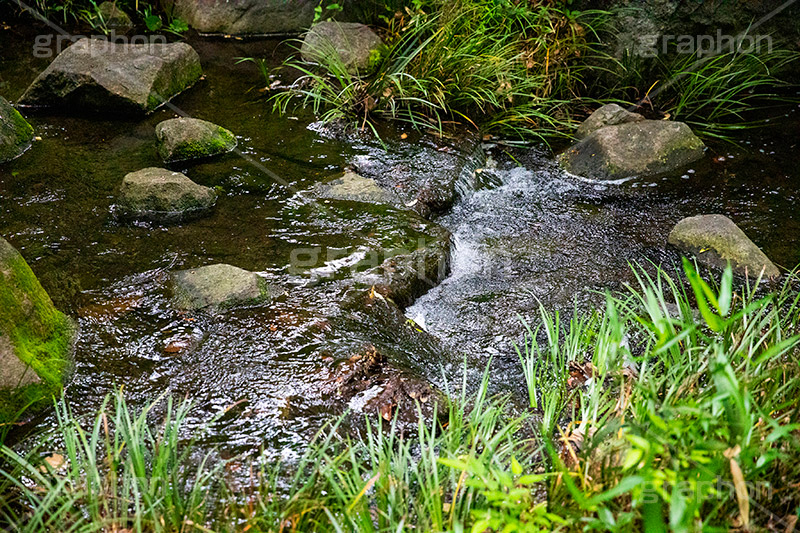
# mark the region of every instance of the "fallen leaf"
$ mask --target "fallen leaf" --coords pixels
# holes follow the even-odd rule
[[[55,453],[44,458],[44,461],[48,466],[50,470],[55,471],[59,469],[65,465],[66,461],[63,455]],[[48,468],[42,466],[41,471],[47,473]]]

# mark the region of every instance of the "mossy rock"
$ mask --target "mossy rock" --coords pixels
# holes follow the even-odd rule
[[[217,195],[214,189],[197,184],[183,174],[160,168],[151,167],[125,175],[122,183],[117,204],[117,216],[122,219],[147,220],[165,223],[172,223],[190,220],[208,214],[216,203]]]
[[[0,163],[14,159],[26,151],[30,146],[34,135],[34,131],[32,127],[12,105],[0,96]]]
[[[305,36],[301,49],[301,55],[304,61],[320,63],[335,54],[350,74],[368,74],[374,70],[381,61],[385,50],[385,46],[380,37],[364,24],[326,21],[314,25]]]
[[[162,159],[167,163],[206,158],[229,152],[236,148],[237,142],[235,135],[230,131],[222,127],[207,121],[191,118],[176,118],[161,122],[156,127],[157,150]]]
[[[58,311],[24,259],[8,242],[0,237],[0,423],[12,421],[23,411],[49,405],[53,395],[59,393],[70,365],[71,355],[76,328],[72,321],[65,315]]]
[[[691,130],[686,124],[680,122],[649,120],[643,120],[602,127],[594,131],[581,141],[569,148],[559,156],[559,161],[564,169],[573,174],[591,179],[612,180],[634,177],[649,177],[676,171],[681,169],[704,156],[705,145]]]
[[[693,255],[702,263],[713,268],[724,269],[729,263],[736,275],[753,278],[758,277],[763,271],[763,276],[768,279],[775,279],[781,276],[779,269],[737,225],[724,215],[699,215],[681,220],[670,233],[668,242],[680,250]]]
[[[216,310],[238,306],[268,303],[281,291],[257,274],[231,265],[216,264],[197,268],[173,272],[171,278],[174,295],[173,302],[176,308],[183,310]]]
[[[203,73],[198,53],[186,43],[168,43],[128,44],[93,38],[79,40],[60,53],[55,59],[34,81],[20,99],[19,105],[34,107],[52,107],[77,112],[96,112],[120,114],[143,114],[150,113],[198,81]]]

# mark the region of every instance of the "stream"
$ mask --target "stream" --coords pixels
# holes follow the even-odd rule
[[[605,290],[619,290],[633,280],[629,263],[673,264],[680,257],[665,246],[668,232],[680,218],[701,213],[723,213],[735,221],[777,265],[790,268],[800,262],[800,214],[792,207],[800,204],[800,114],[796,108],[772,128],[742,137],[738,145],[712,141],[705,160],[678,176],[613,184],[592,182],[565,175],[545,152],[488,143],[475,179],[461,187],[457,204],[434,220],[454,234],[450,275],[404,312],[433,337],[399,334],[376,318],[344,309],[341,304],[348,260],[366,249],[406,247],[418,239],[420,228],[404,223],[401,211],[351,202],[328,202],[322,213],[303,194],[359,160],[384,157],[380,144],[327,135],[308,112],[277,116],[259,89],[260,75],[251,63],[236,64],[239,57],[266,57],[269,67],[279,66],[292,49],[277,40],[189,40],[203,61],[205,79],[172,101],[188,115],[217,123],[236,133],[242,154],[171,167],[203,185],[217,187],[222,193],[212,217],[181,225],[119,224],[112,215],[116,189],[126,173],[162,164],[155,150],[153,127],[175,113],[163,108],[143,119],[79,117],[45,113],[25,113],[40,138],[22,157],[0,166],[0,233],[23,254],[58,307],[79,321],[74,372],[65,394],[76,414],[93,412],[108,393],[123,385],[130,403],[140,405],[165,393],[194,402],[189,430],[219,416],[203,439],[228,453],[257,452],[261,447],[274,454],[296,453],[321,426],[341,411],[320,383],[332,378],[331,360],[339,360],[369,343],[432,382],[459,381],[465,359],[470,383],[474,385],[491,357],[495,386],[514,391],[523,385],[514,346],[525,331],[521,318],[534,320],[539,304],[568,313],[596,305]],[[215,315],[182,313],[171,308],[165,282],[169,271],[223,262],[257,272],[285,290],[271,305],[237,309]],[[14,102],[50,60],[33,57],[34,30],[0,28],[0,94]],[[414,151],[417,135],[401,141],[399,130],[388,135],[386,151],[398,160]],[[323,253],[298,269],[292,258],[298,248],[337,250],[338,263]],[[47,412],[34,421],[41,428],[55,423]]]

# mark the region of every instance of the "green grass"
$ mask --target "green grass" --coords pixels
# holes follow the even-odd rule
[[[403,434],[390,424],[369,425],[363,438],[352,438],[334,424],[320,433],[297,463],[253,466],[253,486],[243,489],[227,480],[221,463],[190,457],[195,435],[185,436],[182,427],[189,406],[169,405],[159,421],[127,407],[120,392],[111,398],[85,430],[62,401],[57,407],[59,424],[53,435],[36,437],[30,453],[22,455],[4,447],[2,520],[15,530],[106,531],[401,531],[701,531],[785,529],[796,519],[800,502],[800,370],[798,325],[800,310],[796,274],[772,292],[736,284],[729,269],[714,286],[702,280],[691,263],[684,263],[685,280],[636,268],[639,284],[624,294],[607,295],[603,312],[576,315],[568,322],[542,309],[518,351],[528,387],[528,410],[513,410],[507,396],[488,398],[489,372],[474,394],[451,391],[438,423],[421,420],[415,435]],[[42,469],[44,451],[63,454],[64,466]]]
[[[728,138],[736,131],[766,125],[747,116],[750,111],[788,104],[787,67],[800,59],[800,54],[776,38],[773,46],[760,48],[752,54],[733,49],[715,56],[670,53],[645,61],[618,61],[607,52],[605,42],[613,41],[612,13],[594,10],[576,11],[556,2],[516,2],[509,0],[417,0],[387,11],[392,15],[378,17],[380,30],[389,48],[373,72],[348,72],[334,49],[316,50],[314,55],[322,58],[317,65],[310,65],[297,56],[289,59],[283,67],[301,72],[295,85],[270,97],[276,109],[285,114],[293,106],[309,107],[325,122],[341,121],[360,129],[375,129],[376,120],[406,121],[418,129],[445,133],[468,129],[526,140],[543,140],[568,136],[587,112],[606,102],[636,103],[675,120],[687,121],[700,135]],[[268,84],[271,77],[259,60],[250,59],[259,65]]]
[[[796,103],[798,98],[789,96],[793,84],[787,81],[789,67],[800,60],[800,53],[787,46],[777,37],[773,46],[751,53],[730,49],[716,55],[701,56],[697,54],[673,55],[657,58],[649,75],[644,75],[635,71],[628,71],[633,83],[644,96],[638,99],[644,108],[656,108],[674,120],[684,121],[700,133],[708,136],[728,138],[737,131],[770,124],[762,120],[753,121],[753,112],[773,108],[785,108],[787,104]],[[632,98],[638,98],[629,90],[621,90]]]
[[[544,3],[522,3],[505,0],[429,0],[414,2],[414,6],[386,20],[387,49],[372,73],[349,73],[334,50],[316,50],[314,55],[322,58],[319,67],[307,65],[297,58],[291,59],[284,65],[303,73],[292,89],[273,96],[275,107],[284,113],[293,105],[310,106],[325,121],[343,120],[360,128],[371,127],[375,120],[388,119],[406,122],[418,128],[439,131],[461,128],[479,129],[521,137],[543,138],[554,135],[564,135],[572,122],[570,102],[581,90],[589,59],[598,55],[595,25],[601,24],[606,14],[598,11],[572,12]]]

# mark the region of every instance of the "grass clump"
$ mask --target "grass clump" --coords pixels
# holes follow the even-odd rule
[[[16,531],[116,531],[159,532],[202,531],[219,489],[218,477],[222,465],[209,466],[205,456],[192,463],[193,440],[184,438],[182,431],[188,413],[189,403],[174,404],[171,399],[166,400],[165,414],[160,424],[152,428],[153,411],[161,405],[158,400],[140,411],[130,408],[120,392],[107,399],[86,430],[64,401],[56,405],[57,426],[55,432],[42,435],[26,454],[5,447],[0,450],[3,466],[0,488],[0,522]]]
[[[285,112],[299,94],[301,104],[311,106],[325,121],[344,120],[363,128],[382,118],[408,122],[419,128],[429,128],[437,131],[464,126],[526,137],[540,137],[561,134],[572,121],[568,105],[583,86],[582,77],[592,56],[598,55],[595,25],[600,23],[604,13],[597,11],[572,12],[547,2],[513,2],[509,0],[420,0],[386,20],[387,49],[371,74],[349,72],[337,54],[330,50],[319,50],[314,55],[321,58],[318,69],[291,58],[286,65],[303,73],[292,89],[272,97],[276,108]]]
[[[796,97],[789,96],[791,87],[796,86],[788,81],[790,69],[800,60],[800,52],[785,46],[779,38],[769,39],[769,46],[746,48],[742,44],[723,47],[711,54],[698,51],[691,53],[674,53],[657,57],[648,73],[626,68],[625,82],[637,90],[621,87],[616,89],[630,98],[644,111],[655,111],[671,119],[684,121],[705,136],[728,138],[735,132],[769,124],[763,120],[753,120],[754,112],[778,108],[797,101]],[[746,32],[739,37],[743,41],[750,35]]]
[[[62,404],[57,434],[67,450],[61,472],[41,473],[39,455],[21,456],[6,448],[5,493],[5,520],[14,527],[41,530],[56,524],[70,530],[126,528],[135,531],[404,531],[689,531],[790,529],[797,519],[800,491],[794,482],[800,475],[800,356],[798,277],[792,274],[783,287],[765,294],[750,286],[736,286],[729,268],[714,287],[701,279],[692,264],[684,263],[685,281],[636,269],[639,285],[625,294],[607,296],[603,312],[577,314],[568,324],[543,309],[518,351],[528,389],[526,409],[507,396],[488,397],[489,372],[473,395],[466,394],[466,380],[436,423],[421,420],[415,435],[401,434],[394,425],[368,426],[362,438],[347,437],[336,425],[321,432],[298,462],[256,468],[252,487],[244,490],[226,482],[207,461],[187,461],[191,443],[179,439],[182,416],[166,416],[157,433],[148,429],[145,414],[132,415],[119,396],[110,415],[103,409],[89,432],[82,431]]]
[[[614,13],[596,10],[572,10],[560,3],[541,0],[520,3],[512,0],[415,0],[403,6],[393,5],[389,16],[379,17],[388,50],[369,72],[349,72],[335,50],[317,50],[318,66],[291,57],[284,66],[301,73],[295,84],[271,97],[274,107],[284,114],[293,104],[311,108],[324,122],[341,121],[359,128],[375,128],[376,120],[397,120],[440,133],[468,128],[503,136],[531,140],[568,136],[578,121],[602,102],[622,102],[651,118],[670,118],[687,122],[700,134],[727,138],[736,131],[766,124],[749,118],[749,111],[788,103],[790,65],[800,59],[800,53],[776,39],[767,46],[745,49],[746,33],[733,46],[703,55],[705,51],[662,50],[652,59],[625,57],[617,61],[607,45],[615,40]],[[262,73],[270,83],[270,74],[261,64]]]

